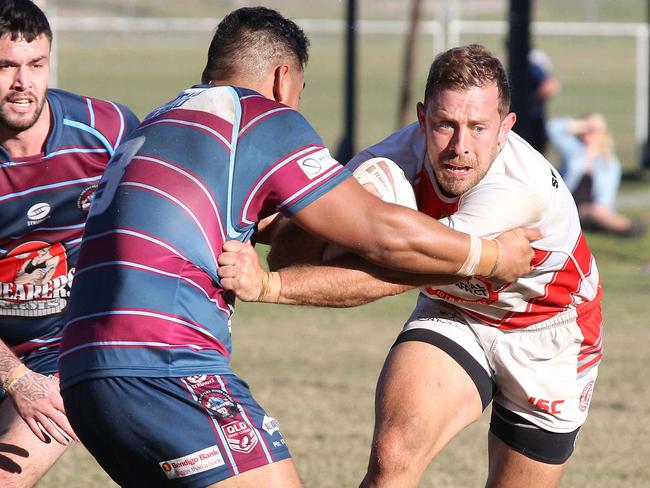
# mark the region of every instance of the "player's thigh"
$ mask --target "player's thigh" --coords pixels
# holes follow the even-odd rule
[[[417,341],[405,341],[397,344],[391,349],[379,379],[377,388],[375,442],[380,448],[383,442],[394,445],[397,441],[402,448],[411,451],[420,451],[427,458],[434,456],[460,431],[480,417],[483,408],[475,383],[460,364],[445,351],[429,343]]]
[[[490,432],[488,445],[489,455],[489,470],[486,488],[515,488],[539,486],[546,488],[553,488],[558,486],[567,464],[568,460],[558,464],[545,463],[531,458],[514,449]]]
[[[63,390],[63,396],[69,418],[81,440],[113,479],[123,486],[174,486],[201,487],[225,480],[290,457],[276,420],[268,416],[252,397],[245,382],[233,375],[210,375],[206,374],[179,378],[109,378],[98,380],[87,380]]]
[[[13,487],[32,486],[42,477],[64,452],[66,447],[54,441],[45,443],[37,438],[18,414],[10,398],[4,397],[0,402],[0,487]]]

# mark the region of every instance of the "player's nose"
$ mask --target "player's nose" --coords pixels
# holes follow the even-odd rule
[[[458,155],[466,154],[468,152],[467,145],[467,137],[463,128],[455,130],[453,138],[451,142],[451,149]]]
[[[19,91],[24,91],[30,88],[31,84],[31,78],[29,73],[26,67],[18,67],[15,72],[15,74],[12,85],[12,89]]]

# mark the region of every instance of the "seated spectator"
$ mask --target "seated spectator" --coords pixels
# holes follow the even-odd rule
[[[621,178],[621,167],[619,159],[614,152],[612,139],[603,116],[592,112],[579,118],[553,118],[547,125],[549,139],[558,152],[561,163],[560,171],[565,182],[575,198],[583,228],[589,230],[610,233],[625,237],[639,237],[646,232],[647,224],[641,220],[632,220],[616,212],[614,206]]]
[[[545,127],[546,123],[546,107],[551,98],[558,94],[561,89],[560,83],[554,74],[552,64],[550,58],[541,49],[532,49],[529,53],[528,58],[530,69],[530,80],[532,84],[532,88],[530,108],[530,118],[531,130],[528,141],[534,149],[543,154],[544,154],[547,146],[548,139]]]

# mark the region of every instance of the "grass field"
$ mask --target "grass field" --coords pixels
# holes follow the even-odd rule
[[[233,323],[234,369],[249,382],[256,397],[279,421],[307,487],[335,488],[356,486],[365,471],[373,423],[374,384],[386,353],[412,306],[416,296],[411,293],[352,310],[329,310],[240,303]],[[597,259],[605,291],[604,308],[606,323],[605,355],[588,422],[584,428],[563,486],[647,488],[650,478],[650,397],[646,374],[649,361],[650,236],[636,242],[589,234],[587,238]],[[59,87],[127,103],[141,116],[199,78],[210,33],[148,35],[131,33],[91,35],[64,33],[59,38]],[[605,113],[613,129],[618,150],[627,169],[636,168],[638,150],[633,140],[634,45],[628,40],[544,38],[538,42],[551,56],[564,89],[551,105],[552,114],[575,114],[594,109]],[[395,129],[402,37],[394,35],[366,35],[360,40],[359,121],[358,148],[374,142]],[[342,39],[336,35],[312,35],[312,51],[302,109],[330,146],[335,147],[340,137],[342,102]],[[421,487],[482,487],[486,472],[487,415],[454,441],[431,466]],[[38,487],[88,488],[114,486],[81,446],[72,447]],[[117,15],[129,14],[154,15],[164,11],[170,15],[207,14],[209,2],[149,2],[139,0],[124,4],[113,1],[68,1],[59,10]],[[294,17],[339,17],[342,11],[342,3],[279,1],[262,3],[277,7]],[[602,1],[598,2],[599,20],[638,21],[645,19],[644,1]],[[538,1],[539,20],[581,20],[580,2]],[[405,18],[404,2],[379,1],[382,8],[373,9],[371,1],[363,1],[361,13],[367,18]],[[431,55],[431,39],[420,37],[415,92],[419,99]],[[502,52],[503,40],[492,35],[478,38],[463,38],[463,42],[483,42],[496,52]],[[648,194],[648,178],[626,183],[622,191]],[[249,2],[217,2],[215,15]],[[502,14],[484,11],[467,14],[476,18],[504,18]],[[650,216],[650,204],[630,210],[630,214]],[[430,13],[442,2],[426,2]],[[161,4],[178,5],[163,10]]]
[[[233,324],[234,350],[233,368],[249,382],[257,398],[280,423],[307,487],[319,488],[353,487],[363,477],[372,431],[374,386],[386,352],[410,310],[415,298],[413,292],[356,309],[333,310],[240,303]],[[650,274],[643,268],[650,259],[650,237],[637,241],[622,241],[606,236],[588,235],[589,242],[597,257],[605,290],[604,307],[606,326],[605,358],[602,364],[588,422],[583,429],[569,471],[563,483],[565,487],[588,486],[595,488],[647,488],[650,477],[650,395],[645,374],[650,357],[647,346],[650,339],[647,298],[650,294]],[[482,487],[486,472],[486,436],[488,416],[469,428],[452,443],[429,468],[421,487]],[[85,488],[113,486],[80,446],[74,446],[39,486],[45,488],[63,486]]]

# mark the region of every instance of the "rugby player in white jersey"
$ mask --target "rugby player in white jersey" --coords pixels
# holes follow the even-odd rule
[[[385,157],[397,162],[413,185],[419,209],[455,229],[490,238],[512,227],[539,227],[545,236],[533,244],[535,255],[531,273],[510,284],[477,277],[443,277],[422,287],[417,305],[389,354],[379,379],[376,396],[376,421],[368,471],[361,486],[416,486],[429,463],[459,432],[478,419],[489,403],[493,403],[488,445],[489,458],[488,487],[557,486],[573,449],[578,431],[586,418],[602,352],[601,290],[597,268],[583,236],[571,194],[548,161],[510,130],[517,118],[509,109],[509,85],[501,62],[481,46],[473,45],[449,50],[434,59],[427,82],[424,102],[417,105],[418,122],[401,130],[355,157],[349,165],[353,168],[371,157]],[[315,266],[304,263],[316,262],[323,245],[296,239],[296,231],[288,226],[275,237],[269,261],[282,285],[272,297],[277,303],[351,307],[422,285],[420,277],[383,270],[349,255]],[[262,270],[250,247],[228,242],[220,260],[223,287],[233,289],[242,300],[255,300],[271,276]],[[298,249],[312,250],[297,258]],[[283,267],[298,259],[302,264]]]

